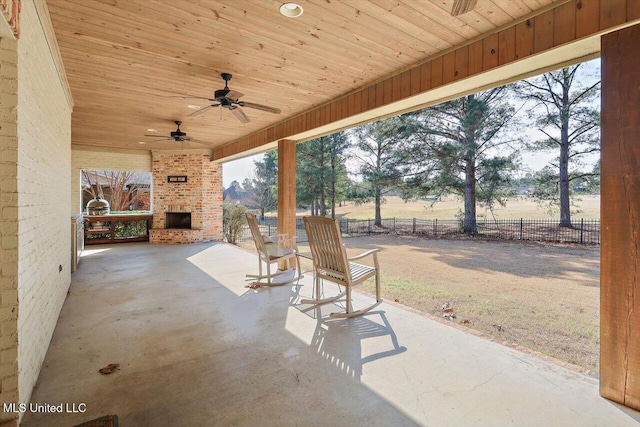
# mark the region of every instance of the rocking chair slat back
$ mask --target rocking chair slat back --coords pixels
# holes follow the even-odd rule
[[[265,243],[264,238],[261,232],[256,218],[254,214],[247,212],[246,214],[247,222],[249,226],[258,254],[263,258],[263,254],[267,254],[267,251]]]
[[[345,283],[350,283],[350,275],[347,258],[346,251],[343,244],[340,230],[337,222],[329,218],[315,217],[305,217],[304,222],[308,237],[315,269],[321,275],[328,275]]]

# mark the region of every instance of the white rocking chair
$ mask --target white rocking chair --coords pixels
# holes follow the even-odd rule
[[[377,255],[380,249],[371,250],[354,257],[348,258],[342,240],[338,222],[329,218],[319,217],[304,217],[304,222],[311,250],[314,267],[315,283],[315,299],[303,299],[300,303],[320,305],[334,301],[346,295],[346,313],[332,313],[330,317],[339,318],[348,318],[361,315],[373,309],[383,302],[380,293],[380,279]],[[351,288],[374,276],[376,281],[376,301],[373,305],[357,311],[353,311],[351,296]],[[326,280],[345,287],[345,291],[341,292],[337,296],[321,299],[320,294],[321,280]],[[374,267],[352,262],[371,255],[373,259]]]
[[[290,272],[295,269],[295,261],[297,254],[295,250],[295,237],[288,237],[284,234],[278,234],[277,240],[273,240],[261,233],[255,215],[246,212],[247,221],[258,253],[259,275],[247,274],[246,276],[248,280],[252,280],[259,285],[268,286],[276,286],[288,284],[298,279],[297,275],[284,281],[273,281],[273,279]],[[286,264],[286,269],[277,271],[272,274],[271,269],[272,264],[283,262]],[[266,275],[263,274],[263,262],[266,263]]]

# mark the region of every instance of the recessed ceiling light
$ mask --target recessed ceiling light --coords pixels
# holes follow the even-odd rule
[[[192,109],[200,109],[200,106],[198,105],[191,104],[187,106],[187,108]]]
[[[138,141],[138,144],[145,144],[148,142],[144,141]]]
[[[149,128],[146,130],[149,132],[157,132],[157,129]]]
[[[303,13],[303,9],[300,5],[296,3],[288,2],[289,3],[284,3],[280,6],[279,10],[282,15],[286,17],[293,18],[300,17]]]

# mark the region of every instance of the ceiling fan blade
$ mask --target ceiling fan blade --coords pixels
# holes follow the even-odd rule
[[[477,0],[455,0],[451,12],[451,16],[456,16],[467,13],[474,9],[477,3]]]
[[[190,99],[206,100],[209,101],[214,102],[215,100],[216,99],[206,98],[208,97],[190,96],[185,96],[177,95],[175,96],[167,96],[170,98]]]
[[[217,107],[221,104],[214,104],[207,106],[203,107],[198,110],[194,111],[194,112],[187,115],[187,117],[193,117],[203,113],[211,109],[212,108]]]
[[[143,136],[147,137],[160,138],[171,139],[169,138],[165,135],[154,135],[146,134]]]
[[[235,90],[229,90],[225,96],[228,98],[232,99],[236,99],[236,100],[245,95]]]
[[[281,110],[277,108],[263,105],[244,101],[243,101],[239,103],[239,104],[244,107],[256,109],[276,114],[280,114]]]
[[[231,107],[230,110],[239,121],[243,123],[249,123],[250,121],[248,117],[246,115],[240,108],[236,107]]]

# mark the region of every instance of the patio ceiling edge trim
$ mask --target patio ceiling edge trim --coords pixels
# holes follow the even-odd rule
[[[581,0],[572,0],[523,21],[516,21],[511,25],[475,41],[455,48],[443,55],[435,57],[320,106],[227,144],[214,148],[212,161],[223,162],[276,148],[278,140],[289,139],[301,142],[357,125],[451,99],[489,87],[498,85],[598,56],[600,49],[600,35],[640,22],[640,2],[633,0],[622,0],[614,2],[588,2]]]
[[[55,34],[48,7],[46,1],[33,1],[39,21],[40,20],[49,49],[51,55],[64,92],[69,106],[73,111],[74,103],[73,98],[68,80],[66,71]]]

